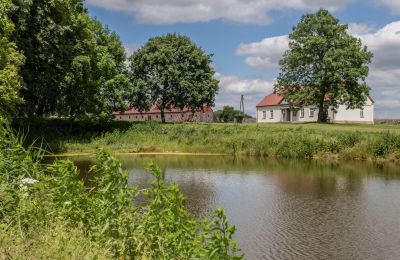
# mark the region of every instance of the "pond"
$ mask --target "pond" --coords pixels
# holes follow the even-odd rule
[[[182,156],[165,155],[161,156],[131,156],[119,157],[123,165],[130,173],[130,182],[140,185],[146,185],[149,176],[143,169],[149,161],[155,161],[163,170],[165,178],[168,183],[176,182],[186,196],[189,209],[198,217],[204,217],[218,207],[224,207],[231,224],[237,227],[235,238],[248,259],[400,259],[400,169],[392,165],[378,166],[360,162],[342,162],[338,164],[330,164],[312,161],[243,159],[236,159],[226,156]],[[91,162],[89,158],[73,159],[84,172]]]

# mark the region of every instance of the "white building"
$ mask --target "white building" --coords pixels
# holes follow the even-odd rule
[[[277,93],[273,93],[268,95],[260,102],[256,105],[257,111],[256,117],[258,123],[288,122],[316,122],[318,118],[318,110],[317,106],[308,106],[298,109],[294,109],[289,106],[288,102],[286,102],[282,96]],[[328,111],[328,121],[335,123],[355,123],[374,124],[374,102],[372,98],[368,96],[367,100],[362,109],[346,109],[346,105],[339,105],[336,112],[331,108]]]

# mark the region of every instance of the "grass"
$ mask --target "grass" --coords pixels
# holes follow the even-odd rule
[[[91,153],[100,147],[105,147],[115,153],[171,152],[196,153],[213,153],[232,154],[238,156],[249,156],[295,158],[320,158],[334,160],[360,160],[400,162],[400,125],[346,125],[310,123],[306,124],[178,124],[140,123],[114,122],[98,126],[75,123],[68,129],[65,122],[51,120],[37,123],[35,130],[46,134],[43,137],[50,150],[55,153]]]
[[[3,259],[100,259],[111,259],[113,255],[110,251],[96,243],[89,240],[82,231],[82,229],[76,228],[72,229],[62,222],[53,223],[46,227],[31,228],[23,233],[22,235],[19,230],[13,229],[6,232],[0,232],[0,258]]]

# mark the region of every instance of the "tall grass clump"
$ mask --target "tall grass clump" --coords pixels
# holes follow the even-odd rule
[[[229,224],[222,209],[216,210],[215,214],[204,220],[198,221],[186,208],[184,197],[176,185],[165,185],[159,166],[152,164],[147,169],[153,177],[148,188],[140,189],[128,184],[128,173],[121,168],[121,164],[105,150],[101,149],[96,154],[97,164],[90,169],[90,174],[94,177],[89,187],[84,185],[76,166],[69,160],[56,160],[53,164],[43,165],[40,161],[42,154],[32,147],[27,149],[21,145],[22,140],[14,134],[6,121],[0,117],[0,257],[12,258],[25,255],[37,258],[46,258],[51,255],[61,258],[87,258],[106,259],[110,258],[149,259],[241,259],[242,257],[232,236],[236,229]]]

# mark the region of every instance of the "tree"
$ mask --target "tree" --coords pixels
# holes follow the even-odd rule
[[[26,61],[21,70],[21,75],[26,86],[21,93],[26,101],[25,106],[21,107],[21,114],[30,117],[41,117],[51,115],[73,118],[111,116],[112,111],[123,109],[125,105],[122,99],[124,90],[129,82],[125,74],[125,52],[119,37],[105,28],[97,21],[89,17],[83,4],[83,0],[26,1],[14,0],[14,8],[10,15],[15,24],[14,40],[26,57]]]
[[[236,119],[236,122],[240,123],[242,122],[244,118],[250,118],[252,117],[244,113],[234,109],[234,107],[230,106],[224,106],[222,110],[218,110],[214,112],[214,121],[217,122],[225,122],[223,123],[234,122]]]
[[[315,13],[303,15],[298,25],[293,28],[293,32],[289,36],[289,50],[284,55],[280,62],[281,72],[274,90],[280,93],[294,106],[317,105],[319,109],[318,122],[327,122],[328,107],[337,108],[339,104],[344,104],[349,108],[361,108],[369,93],[369,88],[365,82],[369,72],[368,65],[374,55],[362,44],[360,40],[348,34],[348,25],[339,24],[339,20],[331,15],[327,10],[321,9]]]
[[[218,81],[213,78],[215,72],[211,65],[211,59],[212,55],[207,55],[187,37],[175,34],[166,34],[168,35],[151,38],[142,48],[137,51],[129,58],[130,66],[130,78],[133,85],[132,95],[130,99],[131,105],[137,108],[141,111],[149,110],[152,105],[156,105],[160,109],[162,122],[165,122],[164,110],[172,107],[183,108],[188,108],[193,112],[204,107],[205,104],[212,106],[215,100],[215,96],[218,90]]]
[[[0,3],[0,114],[7,114],[14,110],[15,105],[23,102],[23,99],[19,95],[20,86],[19,67],[23,62],[23,57],[17,50],[15,43],[12,42],[10,38],[14,30],[14,26],[8,17],[8,12],[10,11],[11,3],[9,0],[2,0]]]
[[[86,16],[85,15],[82,22],[88,33],[85,44],[78,43],[75,47],[79,55],[73,58],[70,70],[66,73],[65,80],[61,85],[65,90],[57,108],[58,114],[68,116],[72,118],[89,116],[90,117],[106,118],[111,116],[113,111],[124,110],[126,106],[127,94],[130,93],[130,83],[127,76],[125,66],[125,50],[118,36],[107,28],[104,28],[101,23]]]

